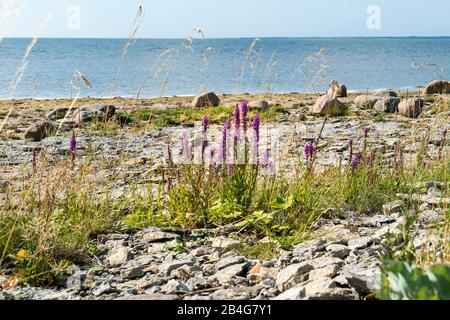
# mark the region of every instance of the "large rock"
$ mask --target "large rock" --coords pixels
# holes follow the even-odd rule
[[[167,294],[175,294],[188,292],[193,291],[185,283],[179,280],[173,279],[171,279],[167,284],[161,287],[161,291],[166,293]]]
[[[357,107],[365,109],[369,109],[373,108],[376,103],[380,98],[379,96],[371,95],[360,95],[355,98],[354,103]]]
[[[50,122],[46,121],[40,121],[36,123],[27,128],[24,134],[25,139],[31,139],[37,142],[42,140],[46,138],[54,128],[52,124]]]
[[[234,265],[248,262],[244,257],[240,256],[230,256],[222,259],[218,262],[216,263],[215,267],[217,270],[221,270],[231,266]]]
[[[333,257],[337,258],[344,259],[349,255],[351,250],[346,246],[341,244],[332,244],[326,247],[326,251],[329,252],[330,256]]]
[[[293,251],[293,255],[296,256],[301,257],[308,258],[312,256],[318,252],[325,251],[326,245],[326,241],[322,239],[315,239],[317,240],[312,240],[304,242],[301,244],[294,247]]]
[[[371,237],[365,236],[367,237],[362,237],[349,240],[348,242],[348,246],[350,249],[351,250],[357,250],[364,249],[368,247],[374,243],[374,239]]]
[[[131,253],[129,248],[124,246],[120,245],[116,246],[111,249],[107,258],[107,261],[110,267],[117,267],[122,265],[126,263],[130,258],[131,257]]]
[[[342,275],[346,280],[349,286],[353,288],[359,292],[366,293],[370,293],[374,291],[379,289],[381,275],[381,271],[377,267],[368,268],[356,265],[349,265],[342,271]]]
[[[297,264],[291,265],[286,268],[280,272],[277,276],[276,283],[277,287],[280,291],[284,291],[289,289],[293,287],[304,280],[304,276],[312,270],[313,270],[313,266],[309,263],[304,262]]]
[[[324,256],[320,257],[310,261],[309,262],[315,269],[319,269],[324,268],[331,265],[335,265],[339,268],[340,267],[344,264],[344,261],[342,259],[334,257],[327,256]]]
[[[421,113],[423,109],[424,104],[424,100],[419,98],[409,98],[400,102],[398,106],[398,110],[401,115],[412,118],[417,118]]]
[[[210,277],[210,281],[217,281],[222,285],[228,284],[233,278],[240,276],[245,276],[249,268],[249,263],[240,263],[242,264],[238,264],[230,266],[221,270],[220,270]]]
[[[339,288],[334,280],[327,278],[322,278],[320,279],[312,280],[305,284],[305,300],[353,300],[354,298],[351,290],[347,289]]]
[[[337,275],[339,271],[339,266],[335,264],[333,265],[329,265],[325,267],[319,269],[315,269],[309,272],[309,280],[315,280],[325,278],[331,278]]]
[[[347,87],[344,85],[338,85],[340,86],[336,88],[335,93],[335,97],[340,98],[338,97],[344,98],[342,97],[347,97],[348,95],[347,91]]]
[[[315,114],[322,115],[328,115],[334,113],[339,113],[345,110],[346,108],[345,104],[327,94],[319,98],[318,99],[313,107],[312,106],[311,112]]]
[[[343,98],[348,96],[347,93],[347,88],[345,85],[341,84],[336,80],[332,80],[329,86],[330,86],[330,89],[329,89],[327,94],[331,97],[336,98]]]
[[[196,107],[217,106],[220,104],[220,101],[216,94],[212,92],[208,92],[200,95],[194,98],[192,102],[192,107]]]
[[[377,112],[381,112],[394,113],[398,110],[398,106],[400,102],[400,99],[396,97],[381,97],[375,104],[374,108]]]
[[[78,127],[82,127],[84,123],[95,120],[103,122],[109,121],[114,115],[116,111],[115,106],[111,105],[90,105],[84,106],[79,108],[75,115],[75,122]]]
[[[69,108],[65,107],[61,108],[58,108],[53,110],[49,113],[48,113],[47,117],[51,120],[56,120],[63,119],[66,115],[69,110]]]
[[[440,80],[434,80],[426,86],[423,92],[425,94],[449,94],[450,92],[450,81]]]
[[[305,297],[305,289],[302,285],[298,285],[284,292],[278,296],[273,299],[274,300],[279,300],[283,301],[290,300],[300,300]]]
[[[160,273],[165,275],[168,276],[172,273],[171,272],[181,267],[186,265],[188,266],[192,266],[194,265],[194,261],[189,259],[185,259],[187,260],[175,261],[168,262],[161,265],[160,264],[159,271]]]
[[[260,101],[253,101],[248,104],[248,107],[251,109],[259,110],[261,111],[268,110],[270,106],[270,104],[266,101],[262,100]]]
[[[214,248],[218,249],[222,251],[227,251],[232,249],[235,248],[241,244],[242,243],[238,240],[230,238],[222,237],[219,237],[211,239],[212,244],[210,245]]]
[[[180,237],[178,234],[167,232],[160,231],[153,229],[149,229],[144,232],[143,233],[143,239],[148,243],[167,242],[172,240],[177,239]]]

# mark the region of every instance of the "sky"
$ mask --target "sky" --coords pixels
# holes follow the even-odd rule
[[[111,38],[127,38],[130,34],[139,5],[144,5],[145,15],[136,36],[140,38],[183,38],[197,27],[201,28],[207,38],[252,37],[330,37],[369,36],[450,36],[450,30],[450,0],[430,0],[426,1],[414,0],[294,0],[9,0],[0,1],[18,4],[23,2],[24,6],[19,15],[13,22],[10,13],[14,11],[14,6],[3,6],[0,18],[1,33],[9,37],[32,37],[41,29],[40,37]],[[51,19],[44,26],[44,21],[51,12]]]

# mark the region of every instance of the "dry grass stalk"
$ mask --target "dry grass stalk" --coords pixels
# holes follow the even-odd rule
[[[33,49],[37,42],[39,37],[43,32],[52,16],[51,12],[44,21],[38,30],[36,34],[32,39],[26,50],[25,54],[19,67],[7,92],[6,96],[11,99],[14,93],[17,86],[20,82],[24,74],[29,62],[28,58]],[[13,110],[13,107],[11,107],[8,112],[1,125],[0,126],[0,132],[2,131],[5,125],[9,119]]]
[[[131,47],[136,41],[136,35],[142,23],[145,16],[145,12],[143,7],[141,4],[138,8],[136,16],[133,23],[132,30],[122,50],[122,54],[112,83],[110,95],[114,94],[121,69],[125,60],[126,55]]]

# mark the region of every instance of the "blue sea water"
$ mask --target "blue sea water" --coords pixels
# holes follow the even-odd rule
[[[219,93],[268,92],[308,92],[325,90],[329,81],[335,79],[344,84],[351,90],[374,90],[388,88],[405,90],[420,85],[424,85],[433,79],[450,77],[450,38],[438,38],[260,38],[250,51],[253,39],[196,39],[191,43],[187,40],[139,39],[130,45],[121,65],[115,86],[114,79],[120,63],[126,39],[39,39],[28,57],[28,63],[20,83],[13,92],[9,89],[23,58],[31,39],[5,39],[0,45],[0,98],[27,98],[32,96],[42,98],[70,97],[75,95],[79,84],[73,81],[73,74],[79,71],[91,82],[93,88],[81,87],[81,96],[134,96],[147,97],[181,95],[194,95],[207,89]]]

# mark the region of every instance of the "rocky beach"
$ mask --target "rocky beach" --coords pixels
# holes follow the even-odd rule
[[[187,130],[199,127],[203,115],[209,116],[209,130],[220,132],[222,124],[242,101],[248,101],[251,114],[262,114],[260,146],[272,145],[275,135],[278,147],[276,176],[291,177],[296,175],[297,165],[308,166],[308,158],[303,158],[304,146],[312,142],[318,157],[313,161],[317,174],[330,168],[343,167],[353,160],[349,146],[363,150],[369,149],[395,164],[399,144],[403,146],[401,162],[405,169],[413,168],[419,155],[429,159],[447,159],[450,154],[450,108],[450,87],[447,82],[432,83],[424,91],[410,92],[387,91],[350,93],[335,81],[326,95],[301,93],[275,94],[206,95],[197,97],[179,97],[148,99],[98,99],[90,98],[50,100],[16,100],[0,102],[0,121],[7,119],[0,138],[0,216],[14,210],[38,216],[41,209],[26,209],[18,204],[28,183],[36,183],[36,171],[41,182],[51,186],[62,163],[76,172],[89,162],[95,169],[86,175],[86,182],[107,187],[108,203],[122,203],[124,207],[133,205],[127,199],[131,192],[140,192],[148,183],[166,185],[169,173],[167,169],[168,145],[182,157],[179,137]],[[21,280],[18,270],[31,249],[9,253],[18,256],[6,262],[0,274],[0,299],[11,300],[93,300],[97,299],[148,300],[292,300],[339,299],[352,300],[375,299],[381,284],[381,256],[393,245],[389,239],[404,234],[407,225],[410,246],[418,252],[429,249],[429,245],[446,239],[436,230],[436,225],[442,225],[448,215],[450,200],[448,177],[416,182],[407,190],[393,190],[385,202],[368,212],[357,208],[337,207],[331,203],[308,226],[301,239],[286,247],[269,235],[265,237],[230,223],[210,225],[205,228],[159,224],[133,225],[120,223],[106,230],[97,230],[89,235],[92,249],[83,259],[63,259],[68,262],[53,280],[43,285],[33,285]],[[77,140],[74,151],[68,145],[72,135]],[[124,221],[130,213],[122,208],[120,221]],[[412,211],[416,219],[411,223],[407,217]],[[193,135],[190,141],[194,147],[199,143]],[[104,189],[94,187],[100,198]],[[256,246],[264,248],[257,252],[249,249]]]

